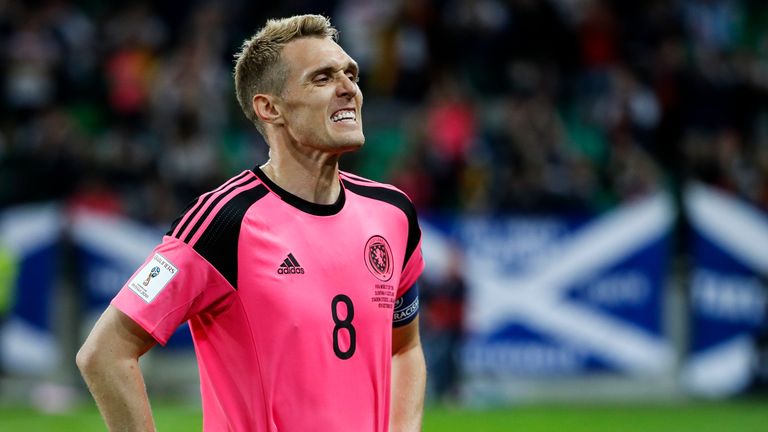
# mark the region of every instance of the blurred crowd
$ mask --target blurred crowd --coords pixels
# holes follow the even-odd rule
[[[232,79],[233,57],[242,42],[271,17],[317,12],[328,16],[340,31],[341,44],[361,66],[366,148],[342,158],[342,168],[376,180],[393,183],[408,193],[421,212],[594,214],[664,188],[676,195],[689,180],[705,181],[768,211],[768,2],[756,0],[299,0],[257,2],[244,0],[194,1],[0,0],[0,208],[35,201],[55,201],[119,215],[166,228],[189,201],[239,172],[267,161],[267,145],[236,104]],[[459,253],[453,250],[448,271],[438,280],[424,280],[422,326],[435,395],[455,397],[465,292]]]
[[[233,57],[241,42],[270,17],[309,12],[327,14],[341,31],[341,44],[361,64],[367,149],[344,159],[342,168],[401,186],[422,210],[455,210],[467,212],[598,212],[660,188],[677,188],[690,178],[719,186],[764,208],[768,203],[768,4],[758,0],[661,0],[637,2],[614,0],[295,0],[283,2],[213,1],[122,1],[105,3],[85,0],[0,1],[0,98],[0,206],[38,200],[62,200],[159,224],[167,224],[189,200],[237,172],[266,160],[266,145],[237,107],[231,77]]]

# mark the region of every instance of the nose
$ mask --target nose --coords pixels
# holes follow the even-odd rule
[[[337,96],[351,99],[355,97],[358,93],[359,89],[356,82],[351,79],[346,74],[342,73],[337,88]]]

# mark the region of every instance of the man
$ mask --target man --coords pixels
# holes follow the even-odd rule
[[[161,243],[113,300],[78,353],[77,363],[110,430],[154,430],[153,420],[137,359],[157,342],[164,344],[180,323],[188,320],[195,343],[201,382],[204,431],[414,431],[420,429],[426,372],[418,332],[418,290],[415,282],[423,268],[418,224],[413,206],[403,193],[392,187],[338,171],[339,155],[362,147],[364,140],[361,123],[362,95],[357,85],[358,65],[335,43],[337,32],[323,16],[308,15],[270,21],[254,37],[244,43],[235,67],[236,92],[242,108],[271,146],[269,162],[237,176],[193,202],[171,228]]]

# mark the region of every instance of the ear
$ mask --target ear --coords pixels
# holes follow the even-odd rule
[[[252,103],[252,107],[257,117],[263,122],[267,124],[283,124],[284,120],[281,114],[281,110],[276,101],[275,96],[264,94],[257,94],[253,96]]]

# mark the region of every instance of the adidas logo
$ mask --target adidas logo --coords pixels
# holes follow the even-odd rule
[[[277,274],[304,274],[304,270],[293,255],[289,253],[284,261],[277,270]]]

